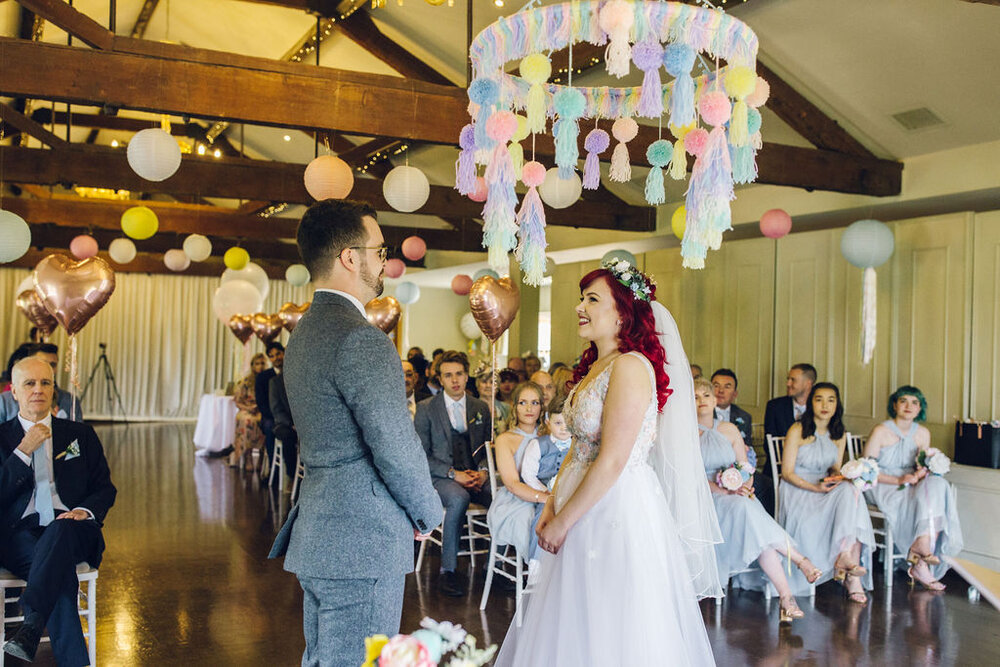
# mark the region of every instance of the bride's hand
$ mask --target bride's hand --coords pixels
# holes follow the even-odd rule
[[[563,527],[560,521],[552,519],[539,534],[539,546],[550,553],[557,554],[565,540],[568,529]]]
[[[538,522],[537,522],[535,530],[537,536],[541,537],[542,532],[547,525],[547,524],[551,522],[555,515],[552,502],[550,496],[544,506]]]

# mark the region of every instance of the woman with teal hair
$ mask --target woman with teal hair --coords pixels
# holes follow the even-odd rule
[[[886,516],[892,531],[895,548],[900,552],[905,552],[911,584],[916,580],[929,590],[943,590],[945,586],[938,581],[949,568],[942,556],[955,556],[964,546],[958,517],[955,490],[942,476],[933,474],[916,463],[919,451],[930,451],[930,431],[919,423],[926,419],[927,402],[922,392],[916,386],[899,387],[889,398],[888,409],[890,419],[872,429],[865,450],[865,456],[877,459],[880,471],[878,484],[872,492],[876,503]]]

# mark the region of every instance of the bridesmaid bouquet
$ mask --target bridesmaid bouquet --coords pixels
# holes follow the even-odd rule
[[[729,467],[720,470],[716,476],[716,482],[718,486],[729,491],[737,491],[748,482],[754,470],[748,463],[738,461]]]
[[[925,450],[923,449],[919,450],[916,460],[917,466],[925,469],[931,474],[942,476],[950,471],[950,467],[951,461],[944,453],[932,447]]]
[[[869,491],[878,484],[879,467],[877,461],[869,456],[847,461],[841,468],[840,474],[828,477],[827,480],[834,481],[847,481],[854,485],[857,490],[863,492]]]
[[[497,651],[497,646],[493,645],[485,649],[477,649],[475,637],[467,633],[461,626],[446,622],[439,623],[426,617],[421,622],[421,628],[409,635],[400,634],[390,638],[384,635],[375,635],[365,639],[366,659],[362,667],[478,667],[487,664]],[[450,653],[447,663],[442,657]]]

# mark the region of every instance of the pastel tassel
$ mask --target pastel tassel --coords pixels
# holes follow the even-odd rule
[[[646,200],[650,205],[658,205],[665,202],[665,192],[663,168],[669,164],[673,151],[673,146],[668,140],[660,139],[650,144],[646,151],[647,159],[652,166],[647,175],[644,192]]]
[[[694,105],[695,91],[695,83],[691,75],[696,56],[696,52],[687,45],[680,43],[673,43],[664,48],[663,59],[664,66],[668,73],[675,77],[669,100],[670,122],[677,126],[687,126],[696,120]]]
[[[541,133],[545,132],[547,97],[543,84],[551,77],[551,61],[541,53],[536,53],[525,57],[520,64],[519,71],[521,76],[530,86],[527,97],[525,110],[528,124],[528,128],[531,133]]]
[[[862,322],[862,362],[866,366],[872,359],[877,337],[877,281],[876,272],[873,267],[864,268],[863,279]]]
[[[601,7],[598,19],[601,29],[609,36],[609,42],[605,54],[606,66],[608,73],[620,78],[628,74],[630,55],[629,35],[635,20],[635,9],[632,3],[625,0],[612,0]]]
[[[687,176],[687,158],[685,138],[695,128],[694,124],[680,127],[670,124],[669,128],[672,134],[677,137],[669,167],[669,173],[672,179],[677,180],[684,180]]]
[[[579,133],[578,120],[583,114],[586,106],[586,99],[580,90],[576,88],[564,88],[558,92],[554,98],[554,108],[559,117],[555,132],[555,144],[556,152],[555,161],[560,170],[560,175],[565,178],[576,169],[579,154],[578,137]]]
[[[475,190],[476,182],[476,169],[474,135],[476,130],[472,124],[467,124],[460,133],[459,143],[461,150],[456,165],[456,188],[462,195],[467,195]]]
[[[731,217],[730,202],[735,198],[732,169],[724,125],[730,117],[731,107],[725,93],[718,91],[703,93],[700,103],[700,111],[703,119],[715,128],[708,134],[707,142],[698,152],[686,197],[687,222],[681,251],[685,266],[691,268],[703,268],[706,250],[720,248],[723,232],[731,228]]]
[[[590,131],[585,139],[585,148],[588,153],[586,158],[583,179],[583,188],[591,190],[597,190],[600,184],[600,176],[599,155],[605,151],[610,145],[610,137],[606,131],[599,129],[595,129]]]
[[[545,250],[547,246],[545,231],[546,222],[543,204],[537,189],[544,181],[546,173],[545,167],[536,161],[525,163],[522,173],[522,180],[528,187],[517,216],[519,242],[515,252],[515,257],[518,261],[522,270],[524,284],[535,286],[541,285],[546,266]]]
[[[485,124],[487,133],[495,145],[492,156],[485,173],[488,195],[483,211],[484,226],[483,231],[483,246],[487,248],[489,261],[494,270],[502,273],[508,270],[507,254],[517,246],[515,210],[517,203],[515,188],[516,177],[507,145],[517,128],[517,117],[509,111],[500,111],[491,115]]]
[[[659,73],[659,69],[662,63],[663,53],[663,48],[658,41],[645,41],[634,45],[632,52],[632,58],[638,68],[644,72],[644,77],[636,113],[639,117],[658,118],[663,114],[663,90]]]
[[[734,146],[730,144],[729,148],[732,166],[733,182],[739,184],[745,184],[750,183],[756,180],[758,173],[755,158],[755,152],[753,148],[750,144],[739,146]]]
[[[637,136],[638,130],[638,125],[634,119],[625,117],[617,119],[612,126],[612,134],[618,142],[613,152],[609,175],[612,181],[625,183],[631,181],[631,167],[628,149],[626,144]]]
[[[494,144],[486,132],[486,121],[495,110],[495,107],[499,100],[499,86],[497,82],[488,78],[477,78],[470,83],[468,90],[468,95],[472,103],[476,104],[478,108],[475,124],[475,147],[481,151],[487,151],[493,148]]]
[[[524,153],[523,146],[514,140],[508,147],[511,159],[513,172],[515,174],[520,174],[524,164]]]

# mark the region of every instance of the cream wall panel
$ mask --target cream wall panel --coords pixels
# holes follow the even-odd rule
[[[974,275],[972,289],[972,318],[970,386],[970,417],[981,420],[992,420],[1000,418],[1000,308],[997,303],[1000,299],[1000,211],[975,215]]]
[[[421,298],[415,304],[403,307],[405,312],[403,324],[404,330],[404,354],[409,347],[420,346],[428,356],[435,348],[466,350],[468,342],[461,332],[459,324],[461,317],[469,311],[468,297],[456,295],[448,288],[433,288],[421,287]]]

